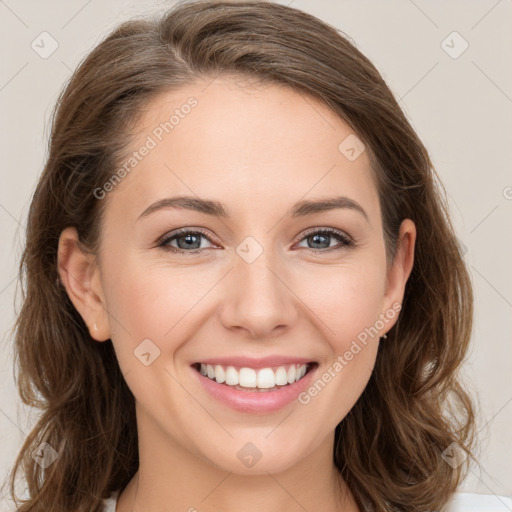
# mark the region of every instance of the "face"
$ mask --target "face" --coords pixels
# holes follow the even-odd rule
[[[123,179],[96,192],[107,204],[101,232],[100,262],[95,266],[90,283],[99,304],[75,302],[89,325],[98,324],[99,330],[90,332],[98,340],[111,338],[125,378],[136,399],[139,434],[143,447],[158,443],[231,472],[251,474],[286,470],[333,439],[334,430],[363,392],[375,363],[379,340],[395,323],[412,262],[414,224],[404,220],[401,232],[403,243],[392,266],[386,259],[378,195],[367,155],[349,126],[318,101],[278,85],[254,85],[224,76],[212,82],[200,82],[157,97],[146,108],[131,146],[133,159]],[[261,457],[253,467],[246,456]],[[180,202],[166,200],[188,196]]]

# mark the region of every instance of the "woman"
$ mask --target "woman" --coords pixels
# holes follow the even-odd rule
[[[15,326],[20,392],[24,401],[42,408],[41,418],[26,441],[15,465],[28,483],[29,499],[19,503],[18,511],[183,510],[295,510],[352,511],[437,510],[447,504],[464,476],[473,443],[473,407],[456,374],[466,353],[472,326],[472,289],[429,156],[375,67],[334,28],[299,10],[267,2],[208,2],[181,3],[157,21],[129,21],[114,31],[81,63],[59,100],[54,119],[48,160],[32,201],[21,269],[26,278],[24,304]]]

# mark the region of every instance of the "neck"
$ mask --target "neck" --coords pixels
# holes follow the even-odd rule
[[[177,511],[199,512],[230,511],[258,512],[263,508],[268,512],[302,512],[321,508],[323,512],[359,512],[354,499],[332,460],[334,433],[328,436],[309,454],[287,469],[278,473],[264,472],[248,474],[240,474],[220,468],[208,460],[189,451],[153,426],[146,423],[138,429],[140,462],[138,472],[119,496],[116,512],[170,512]]]

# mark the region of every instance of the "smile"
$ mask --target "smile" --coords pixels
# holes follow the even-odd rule
[[[210,358],[195,362],[190,367],[200,386],[214,402],[243,413],[258,414],[268,414],[280,410],[297,401],[297,397],[308,387],[315,376],[319,367],[319,363],[306,357],[289,356],[282,354],[263,357],[235,356]]]
[[[314,363],[296,364],[281,365],[273,367],[267,367],[255,369],[248,367],[239,367],[216,364],[195,363],[194,368],[204,376],[220,384],[224,384],[239,390],[255,391],[259,390],[266,391],[277,389],[290,385],[302,379]]]

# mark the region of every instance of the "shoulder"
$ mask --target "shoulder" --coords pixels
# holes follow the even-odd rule
[[[512,498],[494,495],[483,495],[467,493],[455,493],[447,508],[447,512],[506,512],[512,510]]]

